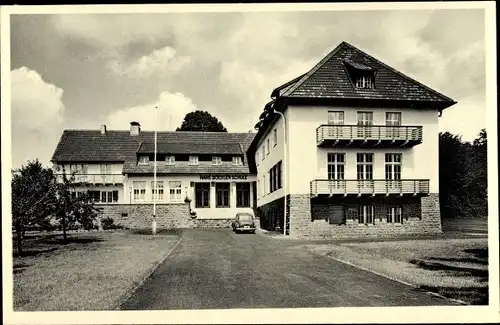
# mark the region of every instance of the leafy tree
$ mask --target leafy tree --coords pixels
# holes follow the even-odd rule
[[[55,195],[52,196],[52,200],[50,203],[55,216],[62,228],[64,241],[67,241],[67,232],[71,227],[77,223],[87,229],[91,229],[98,213],[98,209],[94,205],[88,194],[84,192],[76,193],[75,190],[75,174],[67,175],[63,169],[62,179],[55,184]]]
[[[29,161],[26,166],[22,166],[20,169],[13,171],[12,186],[12,215],[13,225],[15,229],[17,250],[19,255],[23,255],[23,240],[25,233],[27,227],[39,225],[45,221],[51,213],[50,206],[46,204],[50,199],[53,193],[54,179],[54,175],[51,169],[42,167],[42,164],[37,160],[33,161]]]
[[[186,114],[181,126],[176,129],[176,131],[192,131],[215,132],[227,132],[227,130],[219,120],[206,111],[197,110],[193,112]]]

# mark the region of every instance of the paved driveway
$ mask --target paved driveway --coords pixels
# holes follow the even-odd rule
[[[228,229],[198,229],[185,232],[176,248],[143,285],[121,307],[126,310],[210,309],[241,308],[282,308],[354,306],[398,306],[441,305],[452,304],[450,301],[421,292],[404,285],[325,257],[308,252],[292,241],[272,238],[257,234],[234,234]]]

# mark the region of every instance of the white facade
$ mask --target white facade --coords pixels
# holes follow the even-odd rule
[[[439,143],[438,118],[438,111],[406,108],[395,109],[379,108],[311,106],[290,106],[285,110],[286,122],[287,152],[288,179],[287,194],[305,194],[310,192],[310,181],[317,179],[328,179],[327,157],[329,153],[345,153],[345,180],[355,180],[357,176],[357,166],[356,157],[358,153],[373,153],[374,157],[373,168],[373,179],[385,179],[385,153],[402,153],[401,179],[429,179],[429,193],[439,193],[439,174],[438,147]],[[344,111],[344,125],[357,125],[357,112],[373,112],[373,126],[386,126],[386,112],[401,112],[401,126],[422,126],[422,143],[406,148],[395,146],[388,148],[378,148],[374,147],[358,148],[346,146],[327,148],[317,146],[316,129],[323,124],[328,124],[328,111]],[[270,168],[285,157],[285,152],[283,148],[283,124],[281,116],[277,123],[272,126],[258,143],[256,156],[257,172],[257,177],[259,181],[257,206],[261,206],[284,196],[284,186],[275,192],[269,193],[267,176]],[[267,145],[267,139],[272,138],[274,128],[278,133],[278,145],[271,147],[271,151],[268,156],[266,147],[266,156],[262,159],[262,148]],[[285,180],[285,172],[283,168],[282,185]]]
[[[285,151],[285,140],[284,127],[286,123],[283,122],[283,117],[279,116],[279,118],[258,143],[255,159],[257,171],[257,207],[273,201],[284,196],[285,186],[284,188],[285,181],[284,177],[285,175],[284,168],[286,168]],[[271,192],[269,185],[269,170],[280,161],[282,162],[281,184],[282,184],[281,188]],[[288,110],[284,114],[286,120],[288,121]],[[268,154],[268,142],[270,146]],[[275,133],[277,140],[275,143]]]

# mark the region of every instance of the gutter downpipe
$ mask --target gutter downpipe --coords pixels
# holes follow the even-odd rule
[[[287,227],[286,223],[287,217],[287,199],[288,177],[288,167],[287,150],[286,125],[286,120],[284,114],[280,112],[273,108],[273,112],[280,115],[283,119],[283,140],[284,149],[283,147],[284,154],[283,161],[285,174],[284,181],[285,179],[284,186],[284,202],[283,231],[283,235],[287,237]]]

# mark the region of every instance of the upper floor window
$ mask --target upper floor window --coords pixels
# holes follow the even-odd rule
[[[199,164],[198,157],[199,156],[189,156],[189,164],[192,165],[197,165]]]
[[[234,165],[242,165],[242,158],[239,156],[234,156],[232,161]]]
[[[167,156],[166,159],[166,164],[169,165],[174,165],[175,163],[175,156]]]
[[[86,164],[70,164],[70,173],[73,174],[73,173],[78,174],[87,174],[88,170],[88,165]]]
[[[273,132],[273,136],[274,146],[276,146],[278,141],[277,129],[275,128]]]
[[[267,142],[267,154],[271,153],[270,152],[270,140],[268,137]]]
[[[222,164],[222,160],[220,156],[213,156],[212,159],[212,164],[216,165],[220,165]]]
[[[262,155],[261,159],[264,160],[265,158],[265,142],[262,147],[262,148],[261,157]]]
[[[370,89],[374,88],[374,81],[372,76],[360,76],[356,78],[356,82],[355,84],[357,88],[361,88]]]
[[[329,111],[328,114],[328,124],[331,125],[343,125],[344,123],[344,112],[342,111]]]
[[[400,126],[401,124],[401,112],[387,112],[386,115],[386,125],[389,126]]]
[[[149,157],[147,156],[140,156],[139,159],[139,164],[144,165],[150,164],[149,163]]]
[[[155,188],[155,183],[153,180],[151,183],[152,194],[152,198],[156,200],[163,200],[164,196],[164,182],[162,181],[156,181],[156,186]],[[156,196],[155,194],[156,191]]]
[[[146,182],[144,181],[133,181],[133,197],[134,201],[143,201],[145,200],[146,188]]]

